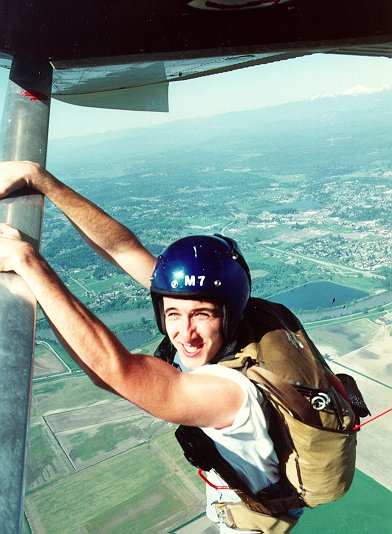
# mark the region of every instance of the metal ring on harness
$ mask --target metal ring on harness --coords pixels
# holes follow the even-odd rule
[[[326,408],[329,404],[331,400],[329,396],[326,393],[320,392],[312,398],[311,401],[312,406],[315,410],[320,411]]]

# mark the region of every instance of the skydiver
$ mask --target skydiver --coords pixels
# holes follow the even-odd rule
[[[4,223],[0,224],[0,272],[14,271],[23,278],[41,306],[63,345],[96,385],[123,397],[156,417],[177,424],[201,428],[213,441],[221,454],[247,482],[254,494],[262,490],[276,497],[287,497],[290,490],[280,476],[278,459],[268,432],[269,418],[262,392],[239,371],[216,364],[238,349],[240,330],[243,326],[243,315],[250,298],[250,277],[248,268],[235,242],[221,236],[194,236],[177,241],[168,247],[157,260],[147,251],[133,233],[94,204],[69,188],[40,166],[29,162],[0,162],[0,198],[28,185],[42,193],[64,212],[88,243],[101,255],[121,268],[143,286],[150,288],[157,322],[161,331],[167,335],[159,350],[160,358],[129,353],[119,341],[65,286],[38,251],[23,239],[17,230]],[[213,502],[239,502],[239,497],[231,490],[213,490],[207,485],[207,517],[220,524],[221,533],[238,532],[225,514],[225,507],[214,506]],[[289,532],[297,522],[303,510],[295,508],[275,517],[258,513],[257,524],[240,532],[266,532],[275,534]],[[211,483],[226,484],[211,472],[208,476]],[[176,366],[187,372],[182,372],[169,363],[174,356]]]

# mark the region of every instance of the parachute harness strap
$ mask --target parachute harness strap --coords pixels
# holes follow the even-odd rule
[[[204,474],[202,469],[198,469],[198,471],[197,471],[200,478],[208,485],[213,488],[217,490],[229,490],[232,489],[228,486],[222,486],[216,485],[209,481],[207,477]]]

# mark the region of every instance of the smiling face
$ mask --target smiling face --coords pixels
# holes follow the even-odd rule
[[[214,357],[222,346],[224,342],[222,324],[223,326],[223,314],[221,305],[210,302],[164,297],[163,300],[166,331],[172,343],[176,349],[183,365],[189,369],[194,369],[206,364]]]

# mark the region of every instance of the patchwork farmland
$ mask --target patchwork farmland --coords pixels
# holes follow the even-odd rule
[[[97,388],[84,376],[76,376],[71,378],[64,377],[46,384],[38,383],[33,392],[33,406],[26,478],[27,488],[25,504],[26,523],[23,531],[36,533],[113,532],[128,532],[127,525],[138,526],[135,532],[154,532],[158,523],[170,528],[202,512],[204,488],[192,468],[179,456],[171,425],[156,420],[129,403]],[[51,407],[48,411],[48,395],[50,390]]]

